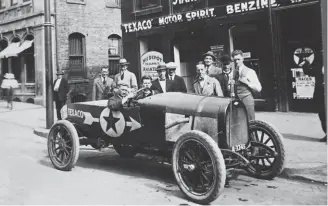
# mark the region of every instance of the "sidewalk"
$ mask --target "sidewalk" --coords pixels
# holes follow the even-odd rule
[[[319,142],[319,140],[324,134],[321,129],[319,119],[316,114],[301,113],[259,112],[256,115],[256,119],[262,120],[268,122],[276,127],[278,131],[283,134],[286,153],[286,160],[285,169],[281,175],[282,178],[286,178],[304,180],[308,180],[327,183],[327,144],[325,143]],[[9,122],[28,127],[34,130],[34,133],[40,136],[46,137],[48,132],[46,128],[46,108],[37,105],[14,102],[14,109],[11,111],[6,108],[6,102],[0,102],[0,122]]]

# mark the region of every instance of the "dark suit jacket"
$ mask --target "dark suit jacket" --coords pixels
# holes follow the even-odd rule
[[[112,92],[115,86],[114,80],[108,77],[106,77],[106,82],[104,86],[103,82],[102,77],[98,77],[94,80],[93,87],[92,99],[93,101],[98,100],[105,99],[105,96],[107,92]]]
[[[177,75],[175,75],[173,81],[171,80],[167,80],[171,83],[167,89],[168,92],[178,92],[187,93],[187,90],[186,85],[182,77],[181,77]]]
[[[63,77],[61,80],[58,90],[58,92],[54,91],[54,88],[56,83],[58,79],[55,80],[53,86],[53,88],[52,88],[54,92],[53,91],[54,97],[53,96],[54,100],[54,101],[58,101],[65,102],[67,101],[67,95],[69,91],[69,87],[68,80]]]
[[[159,79],[156,79],[152,81],[152,85],[150,89],[153,90],[157,91],[159,93],[163,93],[162,87],[161,86],[159,82]],[[166,92],[168,92],[168,89],[172,83],[172,81],[166,79]]]

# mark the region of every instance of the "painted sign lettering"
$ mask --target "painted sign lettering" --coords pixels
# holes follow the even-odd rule
[[[152,28],[152,23],[153,19],[148,19],[150,20],[146,20],[135,22],[124,24],[121,25],[124,27],[126,33],[131,32],[135,32],[144,30],[148,30]]]
[[[269,7],[268,6],[268,4],[269,0],[254,0],[252,1],[238,3],[226,6],[226,10],[227,14],[241,13],[244,12],[252,11],[261,9]],[[276,1],[277,0],[271,0],[271,6],[273,7],[277,7],[278,5]]]
[[[189,3],[193,2],[197,2],[199,0],[173,0],[172,4],[175,5],[180,5]]]
[[[77,110],[68,108],[68,116],[78,117],[79,118],[83,119],[84,117],[84,112],[80,110]]]
[[[146,75],[150,75],[153,79],[157,78],[157,73],[156,68],[157,70],[157,65],[161,62],[163,62],[163,54],[160,53],[155,51],[151,51],[146,53],[141,57],[141,74],[142,76]]]

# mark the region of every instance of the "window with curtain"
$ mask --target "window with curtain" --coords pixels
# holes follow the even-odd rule
[[[5,0],[0,0],[0,9],[2,9],[6,7],[5,2]]]
[[[161,5],[161,0],[135,0],[135,10],[140,10],[156,7]]]
[[[119,71],[118,64],[119,60],[122,55],[122,45],[121,38],[120,36],[116,34],[113,34],[108,37],[108,49],[109,67],[109,71],[110,75],[113,75],[118,73]]]
[[[69,36],[69,74],[70,78],[84,78],[85,76],[85,36],[82,34],[78,33],[74,33]]]

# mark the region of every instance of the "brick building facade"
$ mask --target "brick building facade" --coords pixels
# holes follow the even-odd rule
[[[55,77],[56,70],[64,70],[71,86],[71,95],[80,94],[90,101],[93,80],[102,67],[109,67],[112,75],[117,72],[117,62],[122,55],[121,42],[121,27],[120,0],[51,0],[51,21],[53,25],[52,41],[53,49],[53,77]],[[2,77],[6,72],[10,72],[14,73],[20,84],[20,88],[15,92],[15,100],[45,105],[45,65],[44,48],[44,0],[0,0],[0,76]]]

